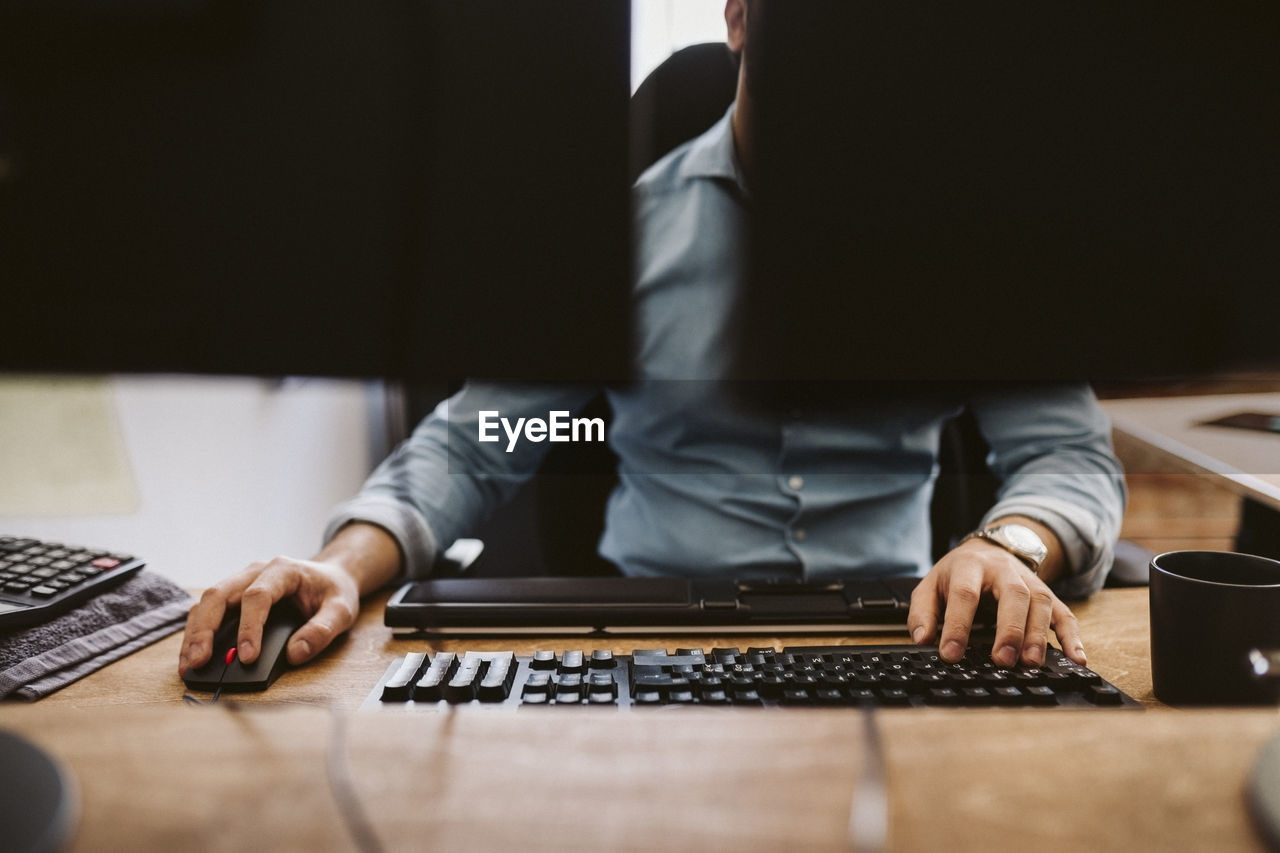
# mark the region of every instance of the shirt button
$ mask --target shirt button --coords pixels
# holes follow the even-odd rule
[[[788,480],[788,486],[793,490],[801,490],[804,484],[803,476],[793,475]]]
[[[805,528],[797,528],[793,533],[793,538],[798,542],[803,542],[807,536],[807,532]]]

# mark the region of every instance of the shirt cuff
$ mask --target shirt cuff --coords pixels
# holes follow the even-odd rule
[[[411,579],[421,579],[429,575],[439,549],[436,537],[422,515],[413,508],[391,498],[362,495],[340,504],[332,513],[323,535],[326,544],[347,524],[354,522],[370,523],[382,527],[396,542],[402,555],[404,575]]]
[[[1064,598],[1084,598],[1101,588],[1112,565],[1114,543],[1102,528],[1102,524],[1090,513],[1071,503],[1050,497],[1017,496],[998,503],[981,520],[984,528],[1000,518],[1011,516],[1022,516],[1037,521],[1050,529],[1062,545],[1067,571],[1053,586],[1055,593]]]

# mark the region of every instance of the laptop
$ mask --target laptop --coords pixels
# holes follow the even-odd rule
[[[808,582],[785,579],[753,580],[585,577],[445,578],[409,582],[397,590],[386,607],[385,623],[399,632],[443,635],[582,634],[606,633],[627,634],[806,632],[904,632],[911,593],[920,578],[913,576],[891,576]]]

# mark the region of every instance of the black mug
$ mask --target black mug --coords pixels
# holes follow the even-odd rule
[[[1260,677],[1251,660],[1251,653],[1260,652],[1265,656],[1280,650],[1280,562],[1254,555],[1208,551],[1173,551],[1155,556],[1150,563],[1150,619],[1153,687],[1156,697],[1167,704],[1271,704],[1280,699],[1280,679]]]

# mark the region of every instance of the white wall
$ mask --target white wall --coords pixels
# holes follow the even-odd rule
[[[700,42],[725,41],[724,0],[632,0],[632,89],[636,88],[654,67],[679,48]]]
[[[354,493],[373,464],[367,387],[358,382],[176,376],[112,377],[109,383],[127,464],[123,468],[133,479],[134,506],[68,516],[24,513],[10,506],[8,514],[0,515],[0,531],[134,553],[147,559],[150,568],[187,587],[203,587],[253,561],[280,553],[309,557],[318,546],[327,513],[335,504]],[[50,381],[48,394],[59,393],[57,383]]]

